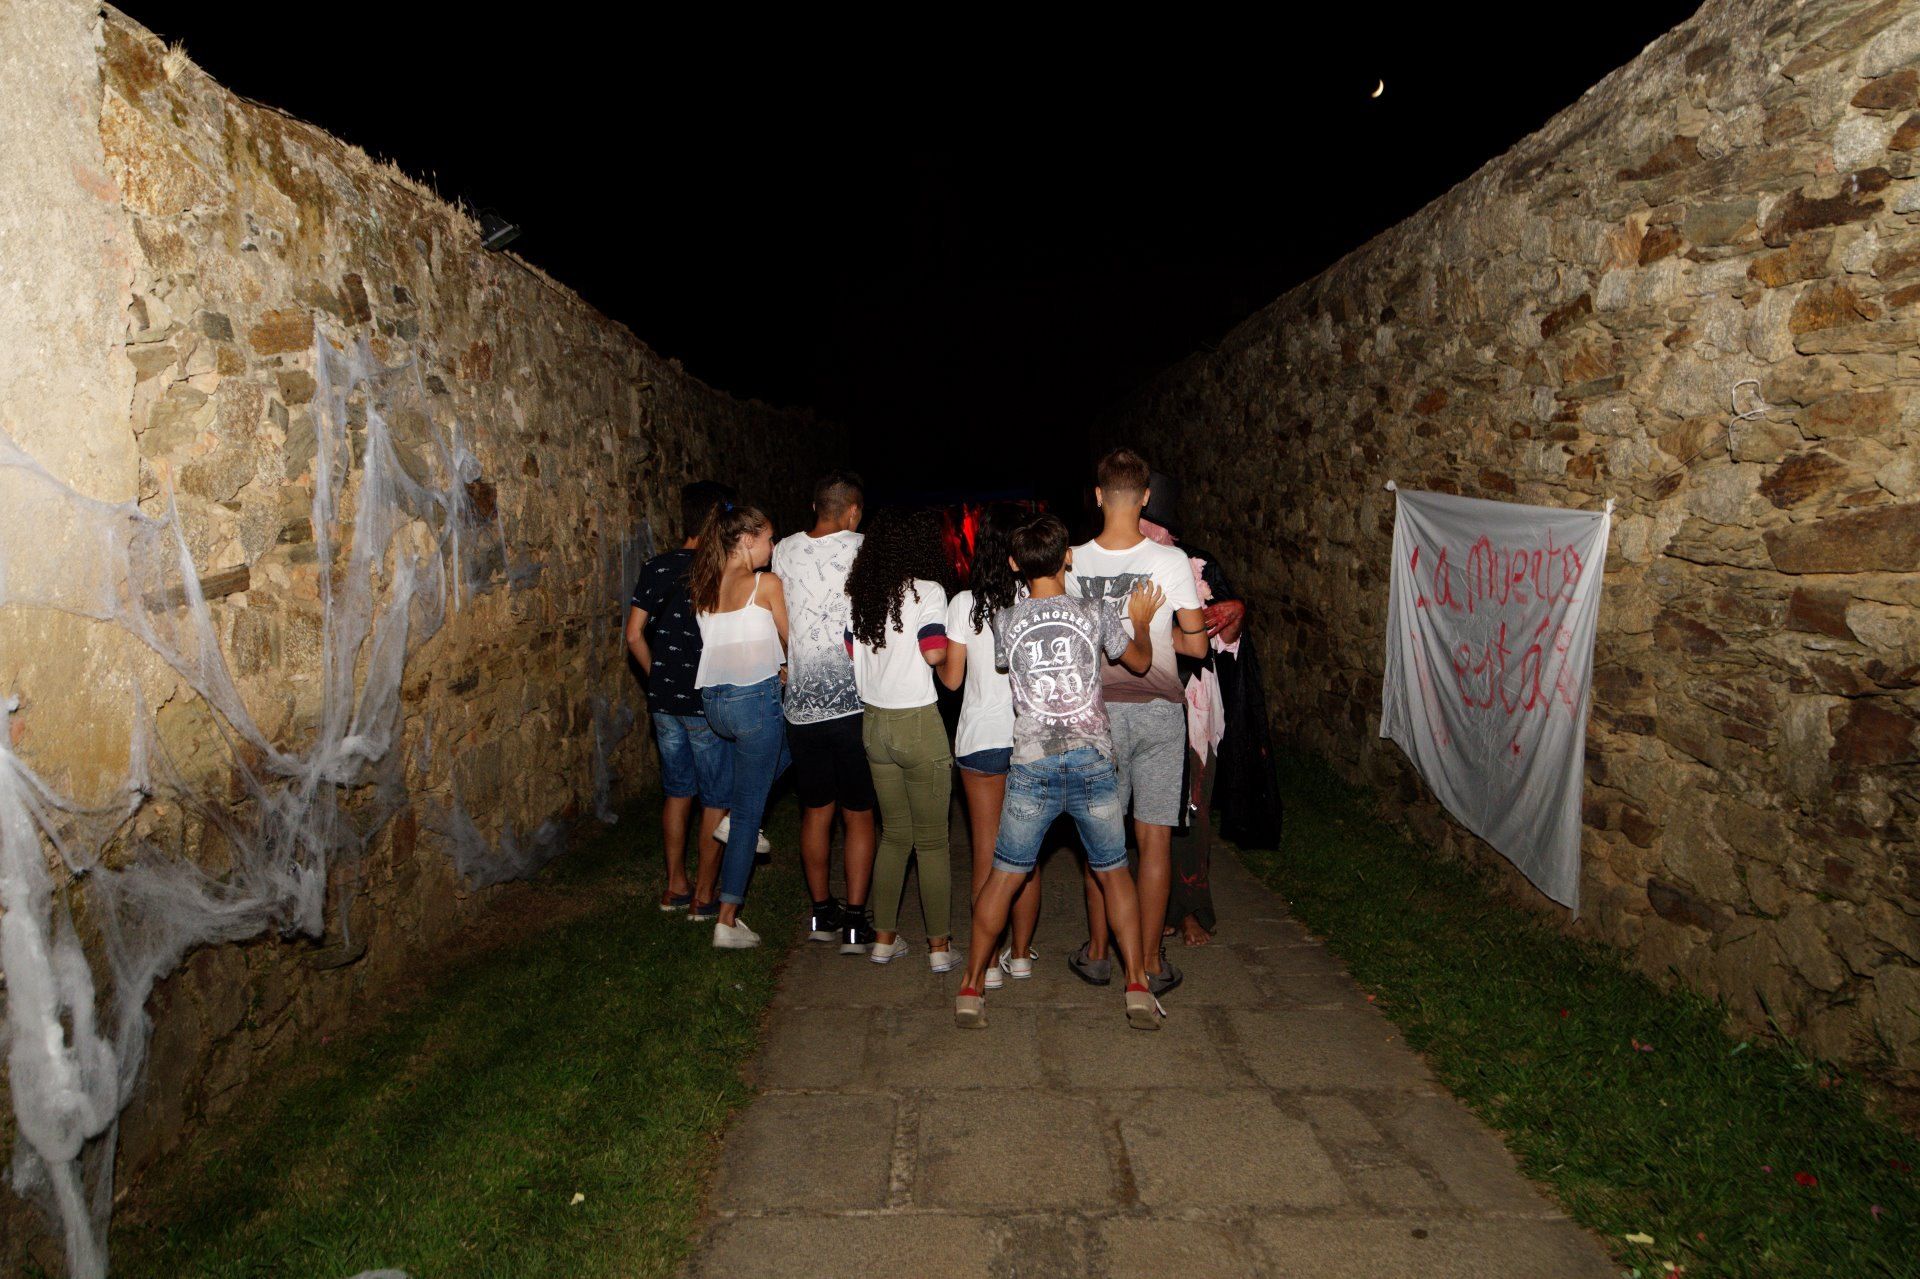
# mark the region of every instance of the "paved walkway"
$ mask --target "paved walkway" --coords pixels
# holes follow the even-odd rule
[[[1065,852],[1050,857],[1035,977],[990,994],[988,1028],[960,1032],[950,1018],[959,974],[930,974],[912,881],[903,928],[916,949],[887,967],[804,942],[788,965],[754,1076],[762,1092],[729,1133],[705,1231],[689,1268],[697,1279],[843,1274],[888,1279],[1075,1276],[1231,1277],[1616,1279],[1601,1246],[1519,1175],[1500,1141],[1442,1089],[1330,954],[1289,917],[1286,906],[1222,850],[1214,869],[1222,926],[1213,946],[1168,952],[1188,975],[1157,1035],[1127,1029],[1118,986],[1096,990],[1072,976],[1062,957],[1086,935],[1077,865]],[[964,825],[955,821],[956,908],[965,902]]]

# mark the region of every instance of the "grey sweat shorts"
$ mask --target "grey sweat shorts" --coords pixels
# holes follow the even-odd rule
[[[1182,816],[1182,788],[1187,742],[1184,702],[1162,700],[1142,703],[1107,703],[1121,803],[1124,812],[1130,799],[1134,820],[1162,826],[1179,827]]]

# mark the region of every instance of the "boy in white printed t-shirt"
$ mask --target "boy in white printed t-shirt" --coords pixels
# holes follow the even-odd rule
[[[811,941],[839,942],[842,954],[869,953],[874,939],[866,918],[876,848],[875,797],[863,741],[863,706],[844,641],[849,614],[846,579],[863,539],[858,531],[865,501],[859,475],[839,470],[820,478],[813,490],[814,527],[788,535],[773,547],[771,567],[785,589],[789,618],[789,675],[783,698],[795,787],[802,810],[800,845],[804,875],[812,903],[808,931]],[[829,888],[832,823],[837,810],[845,824],[845,902],[835,901]]]
[[[1171,836],[1181,821],[1187,736],[1184,692],[1174,656],[1204,657],[1209,643],[1188,557],[1180,550],[1150,541],[1139,530],[1140,515],[1149,498],[1151,469],[1139,453],[1121,447],[1103,457],[1096,468],[1096,498],[1103,512],[1103,530],[1095,539],[1074,548],[1068,590],[1086,599],[1124,599],[1139,582],[1150,581],[1163,592],[1168,606],[1153,618],[1152,666],[1141,675],[1117,665],[1106,666],[1103,679],[1122,803],[1131,800],[1138,854],[1139,927],[1149,986],[1156,997],[1178,986],[1183,976],[1165,957],[1162,938],[1171,886]],[[1086,889],[1090,939],[1068,962],[1075,973],[1096,986],[1111,981],[1111,963],[1106,954],[1110,923],[1103,895],[1089,873]]]
[[[986,978],[994,943],[1005,923],[1012,902],[1035,869],[1045,832],[1062,813],[1072,816],[1085,847],[1090,875],[1104,895],[1127,976],[1125,1005],[1130,1026],[1157,1031],[1163,1013],[1147,986],[1138,936],[1136,892],[1126,868],[1123,801],[1115,775],[1100,670],[1107,660],[1144,673],[1152,667],[1152,619],[1164,601],[1159,587],[1143,579],[1125,599],[1087,600],[1068,593],[1064,582],[1069,556],[1066,527],[1055,517],[1044,514],[1013,533],[1011,557],[1030,591],[993,618],[995,664],[1007,670],[1015,710],[1010,769],[990,875],[975,897],[968,967],[954,1006],[959,1028],[984,1027]]]

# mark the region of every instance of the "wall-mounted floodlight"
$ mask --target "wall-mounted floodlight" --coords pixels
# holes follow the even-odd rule
[[[482,237],[481,246],[488,251],[498,251],[516,239],[522,229],[492,210],[481,210],[478,215]]]

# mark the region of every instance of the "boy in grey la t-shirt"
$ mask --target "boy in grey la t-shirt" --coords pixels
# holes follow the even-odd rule
[[[1044,599],[1025,598],[1002,610],[993,620],[996,667],[1008,672],[1015,706],[1012,763],[1024,763],[1088,746],[1110,761],[1112,748],[1102,688],[1103,667],[1107,661],[1118,661],[1129,645],[1119,599],[1090,600],[1063,595]]]
[[[1045,831],[1063,812],[1073,817],[1103,896],[1127,973],[1126,1008],[1130,1026],[1157,1030],[1163,1014],[1145,983],[1135,887],[1127,868],[1123,814],[1102,688],[1102,664],[1111,659],[1138,673],[1151,668],[1151,620],[1166,599],[1160,588],[1145,580],[1123,602],[1134,633],[1129,638],[1121,616],[1122,600],[1084,600],[1065,593],[1069,556],[1067,530],[1058,518],[1045,514],[1016,530],[1010,539],[1013,565],[1028,585],[1028,596],[1002,611],[995,620],[995,660],[1009,672],[1015,714],[1012,757],[991,873],[975,897],[968,968],[955,1004],[955,1023],[963,1029],[985,1025],[984,976],[1013,900],[1035,868]]]

